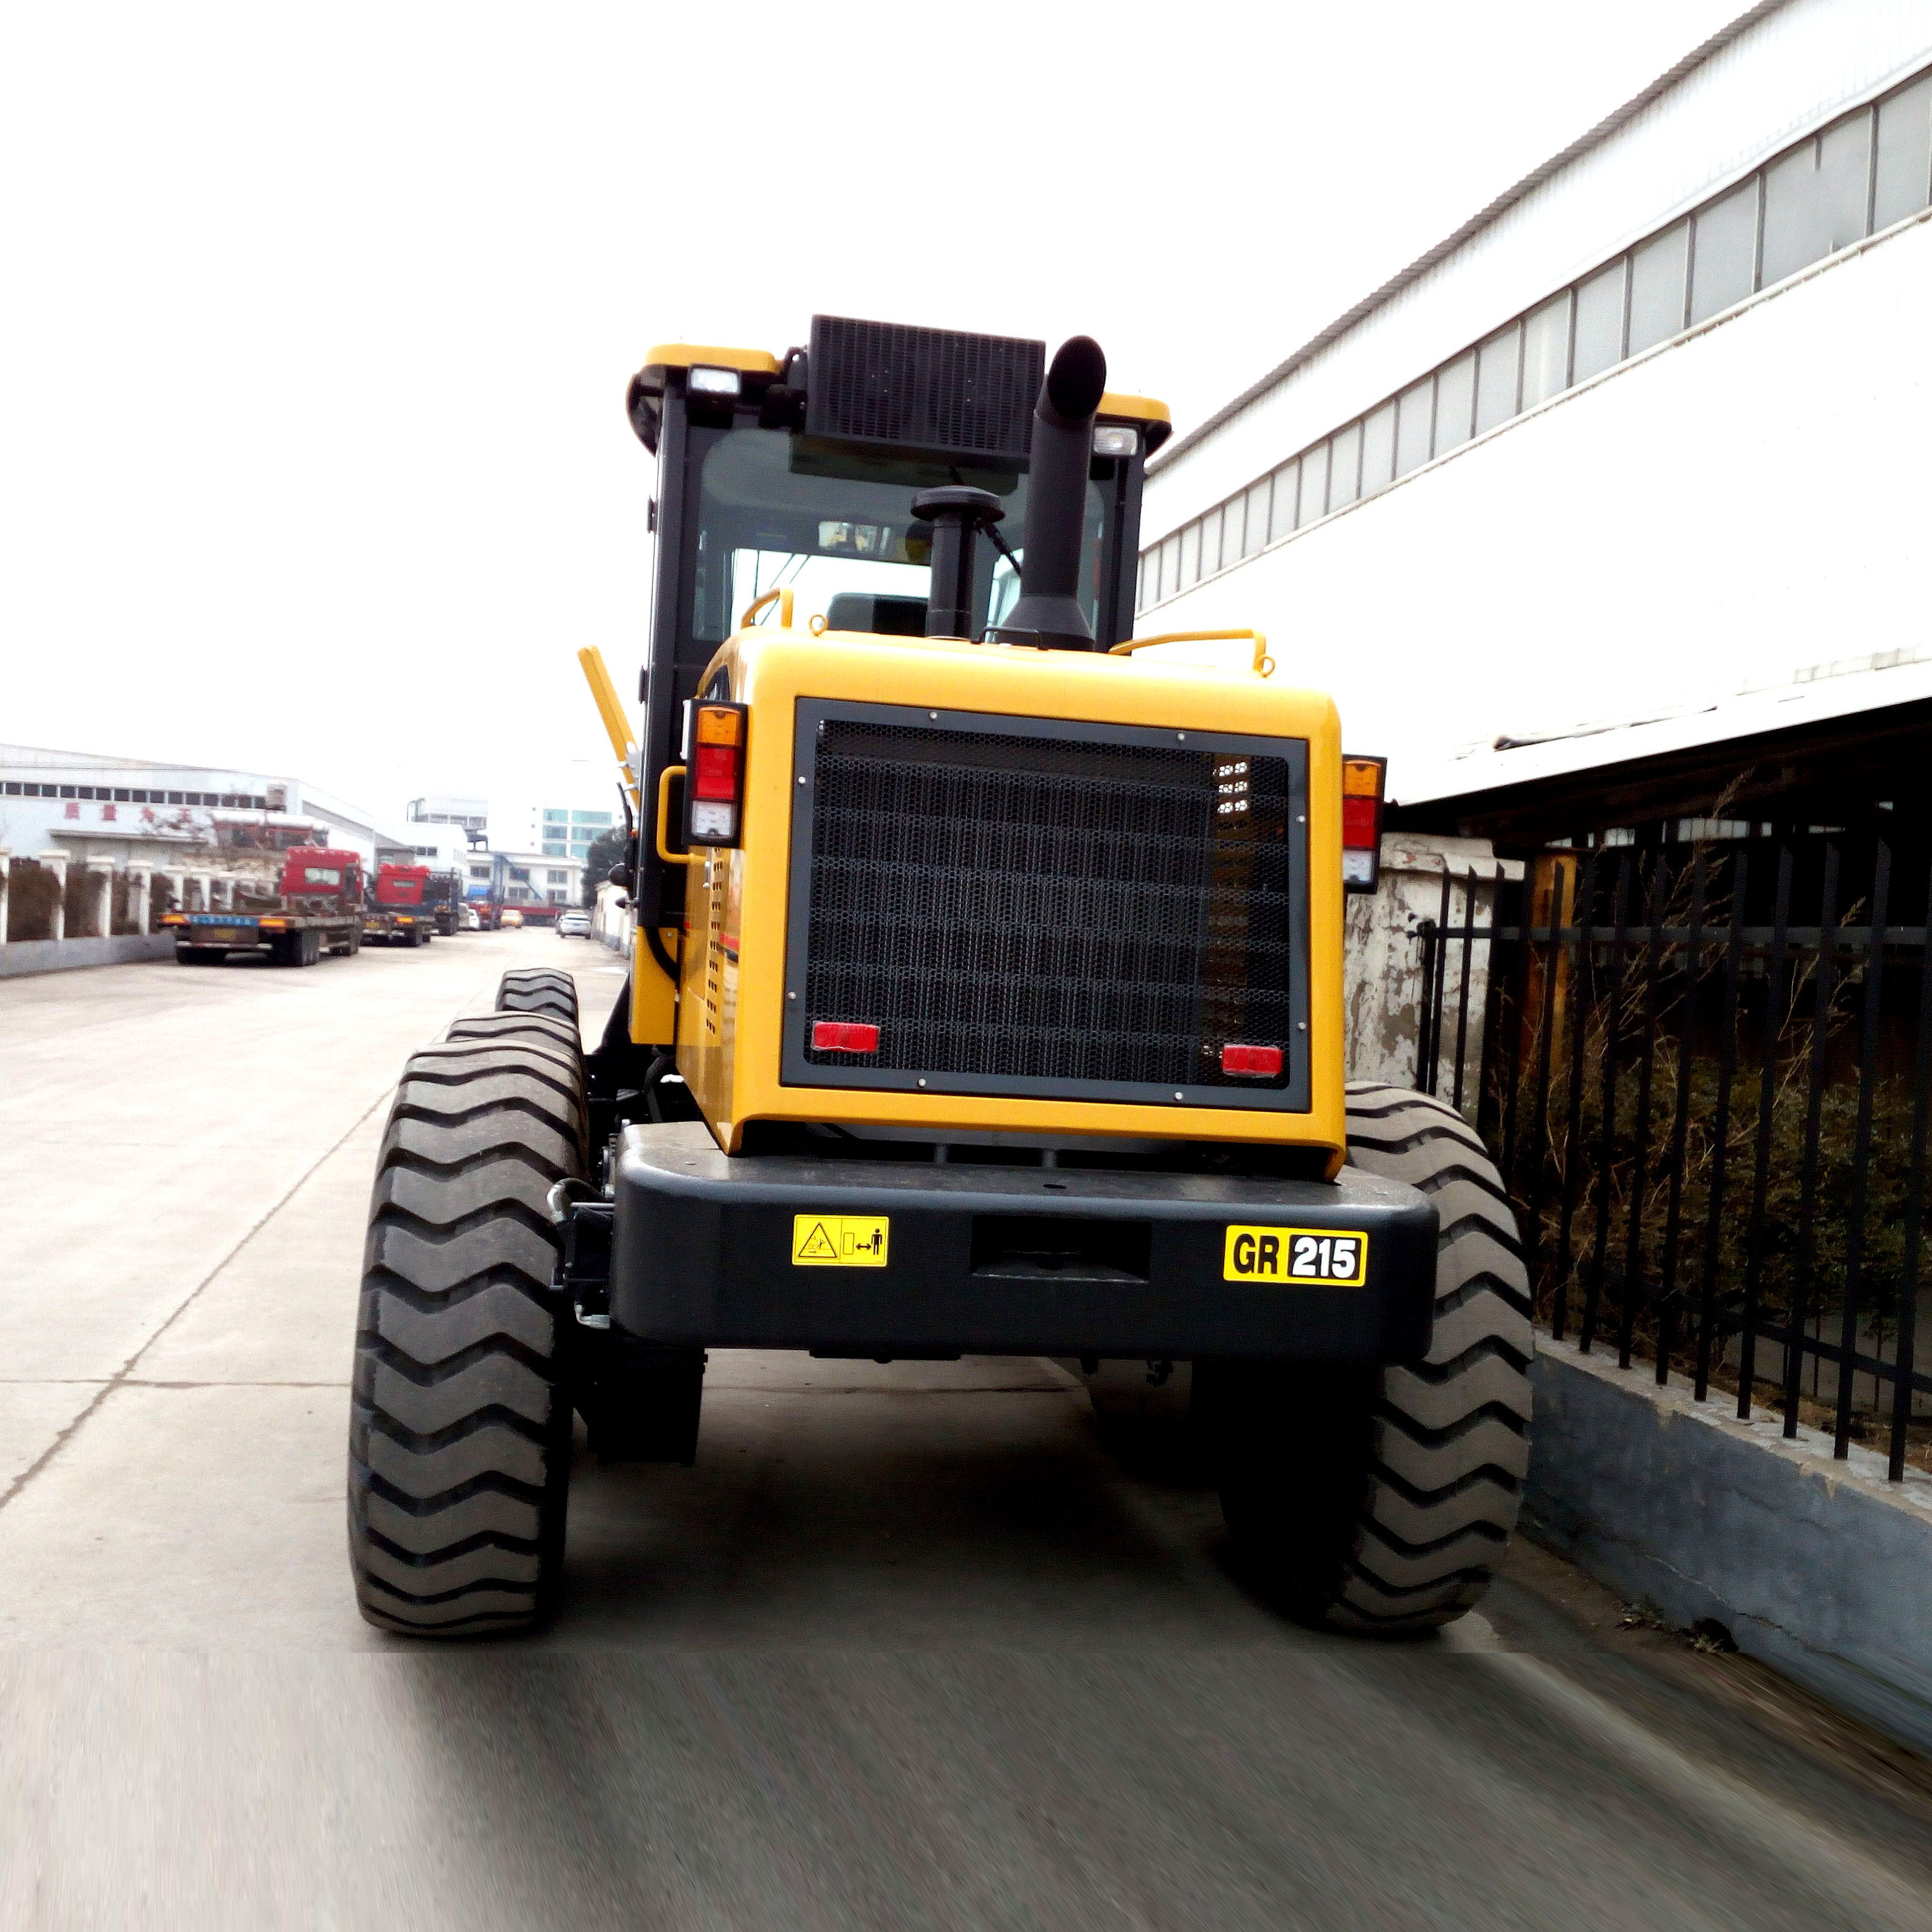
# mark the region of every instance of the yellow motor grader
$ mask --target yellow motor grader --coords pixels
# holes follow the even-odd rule
[[[516,1628],[544,1615],[560,1592],[574,1413],[602,1456],[690,1463],[698,1449],[706,1350],[754,1348],[885,1360],[1029,1354],[1184,1384],[1249,1569],[1294,1615],[1362,1631],[1411,1632],[1457,1616],[1481,1594],[1512,1529],[1528,1454],[1528,1303],[1508,1206],[1480,1143],[1456,1113],[1420,1094],[1343,1082],[1343,890],[1374,888],[1381,766],[1345,755],[1334,704],[1246,632],[1215,662],[1130,634],[1144,464],[1169,428],[1162,405],[1108,391],[1100,350],[822,316],[787,354],[679,344],[652,350],[628,390],[629,420],[658,463],[651,635],[635,726],[593,652],[586,664],[634,807],[632,855],[614,876],[635,905],[638,938],[624,994],[586,1052],[571,978],[545,969],[507,974],[494,1012],[460,1021],[405,1069],[379,1160],[360,1305],[348,1507],[355,1586],[373,1622],[428,1636]]]

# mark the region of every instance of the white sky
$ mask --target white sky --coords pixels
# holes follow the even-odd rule
[[[1112,386],[1165,397],[1184,429],[1722,24],[1744,0],[1490,0],[1432,4],[932,8],[361,5],[62,4],[7,8],[0,51],[0,740],[294,772],[389,814],[424,790],[514,795],[602,742],[572,653],[595,642],[633,690],[646,626],[651,462],[623,419],[623,385],[652,342],[681,338],[782,348],[805,339],[814,310],[1041,337],[1091,332],[1109,352]]]

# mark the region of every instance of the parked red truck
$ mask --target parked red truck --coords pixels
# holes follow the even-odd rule
[[[359,951],[363,932],[363,874],[361,856],[352,850],[300,846],[288,851],[277,893],[266,896],[236,891],[236,904],[230,910],[166,913],[160,923],[176,932],[176,959],[182,964],[218,964],[232,953],[266,952],[277,965],[304,966],[316,963],[323,950],[350,956]]]
[[[400,866],[386,862],[379,867],[368,896],[362,931],[364,940],[416,946],[428,943],[440,928],[436,910],[430,895],[432,884],[431,869],[425,866]]]

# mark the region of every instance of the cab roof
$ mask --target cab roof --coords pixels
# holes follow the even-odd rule
[[[656,344],[648,350],[633,385],[646,394],[662,394],[667,370],[704,366],[733,369],[742,374],[776,379],[782,372],[782,362],[769,352],[758,349],[679,342]],[[1171,411],[1164,402],[1144,396],[1110,391],[1103,394],[1097,412],[1100,418],[1172,426]]]

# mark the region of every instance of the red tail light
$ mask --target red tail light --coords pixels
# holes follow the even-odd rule
[[[1387,761],[1384,758],[1344,756],[1342,768],[1342,868],[1345,891],[1372,892],[1378,883],[1379,852]]]
[[[818,1021],[813,1022],[811,1044],[814,1051],[836,1051],[868,1054],[878,1052],[879,1031],[877,1024]]]
[[[739,843],[747,722],[746,706],[708,700],[691,706],[686,754],[687,769],[686,818],[688,845],[730,847]]]
[[[1283,1054],[1280,1046],[1230,1043],[1223,1046],[1220,1059],[1223,1074],[1268,1078],[1278,1077],[1282,1070]]]
[[[736,747],[700,744],[696,748],[692,770],[692,796],[697,800],[732,801],[738,793],[738,757]]]

